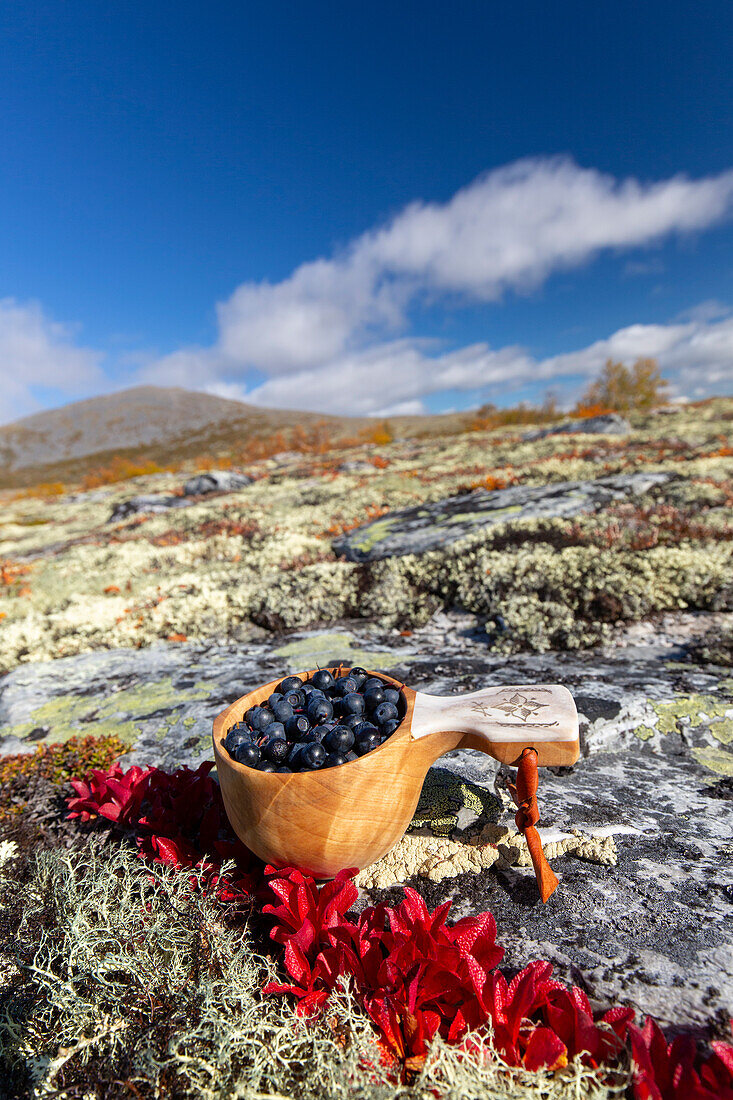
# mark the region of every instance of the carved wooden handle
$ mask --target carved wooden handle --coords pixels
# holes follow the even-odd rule
[[[578,716],[573,698],[568,689],[560,685],[539,684],[530,686],[505,686],[488,688],[460,696],[436,696],[416,692],[411,732],[414,739],[440,731],[451,730],[472,734],[491,742],[517,743],[570,742],[578,740]]]
[[[539,684],[528,686],[512,685],[488,688],[462,696],[434,696],[421,693],[415,693],[411,727],[412,741],[429,738],[431,743],[438,741],[444,746],[436,754],[458,746],[480,750],[505,763],[516,766],[524,747],[536,747],[539,766],[572,765],[579,757],[578,720],[576,707],[570,692],[560,685]],[[451,744],[448,731],[463,736]]]

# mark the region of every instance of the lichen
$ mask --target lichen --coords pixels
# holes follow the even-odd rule
[[[49,731],[44,739],[47,744],[63,742],[81,732],[91,733],[100,738],[113,735],[129,745],[133,745],[141,733],[140,718],[159,712],[173,711],[172,715],[161,713],[158,719],[160,737],[164,736],[177,719],[177,712],[184,704],[210,698],[210,687],[203,683],[197,683],[185,688],[175,686],[172,677],[165,677],[158,681],[134,685],[114,693],[101,701],[70,691],[50,699],[33,709],[26,720],[8,727],[4,733],[22,740],[39,727],[48,727]]]
[[[357,885],[367,890],[386,889],[414,878],[423,878],[435,883],[467,873],[481,874],[498,862],[508,865],[527,867],[533,865],[524,836],[504,826],[487,824],[478,836],[467,841],[450,839],[445,836],[419,836],[407,834],[382,858],[360,872],[355,879]],[[551,860],[564,855],[572,855],[601,865],[614,866],[617,862],[617,849],[613,836],[591,836],[575,830],[554,840],[545,841],[543,847],[546,857]]]
[[[260,631],[298,630],[361,617],[385,627],[413,630],[439,609],[459,605],[485,618],[493,647],[500,652],[584,647],[607,639],[613,623],[682,608],[718,610],[733,609],[733,463],[720,442],[730,434],[730,401],[720,401],[638,422],[629,438],[558,436],[529,442],[506,430],[393,442],[380,449],[389,466],[375,470],[370,450],[357,447],[350,458],[367,460],[367,471],[340,472],[345,452],[311,458],[299,454],[280,464],[264,462],[251,470],[259,478],[242,494],[226,494],[168,513],[108,524],[111,507],[136,493],[174,491],[186,474],[139,478],[103,491],[58,496],[48,500],[6,500],[0,535],[0,560],[34,564],[30,574],[4,594],[0,632],[0,674],[23,662],[49,659],[102,648],[139,647],[170,638],[245,640]],[[555,520],[506,520],[438,552],[360,565],[337,560],[331,550],[332,534],[380,516],[364,535],[368,542],[390,532],[390,511],[436,502],[483,484],[542,485],[641,470],[674,472],[674,481],[592,515]],[[662,530],[665,542],[646,548],[638,533],[649,539]]]
[[[713,747],[701,746],[699,747],[694,747],[690,750],[696,761],[710,770],[726,776],[733,776],[733,754],[724,749],[720,749]]]

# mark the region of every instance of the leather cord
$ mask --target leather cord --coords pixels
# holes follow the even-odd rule
[[[516,826],[523,834],[527,843],[543,903],[547,901],[556,888],[559,880],[550,866],[544,854],[539,834],[535,826],[539,820],[539,812],[537,802],[538,778],[537,749],[527,747],[523,750],[518,767],[516,785],[509,784],[509,789],[518,808],[515,818]]]

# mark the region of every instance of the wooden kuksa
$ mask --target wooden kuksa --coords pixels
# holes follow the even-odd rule
[[[388,852],[403,835],[415,811],[427,770],[442,754],[460,747],[478,749],[506,764],[518,766],[526,750],[532,748],[530,767],[574,764],[579,754],[577,710],[569,690],[559,685],[543,685],[494,687],[459,696],[432,696],[412,690],[382,673],[370,673],[403,690],[408,709],[398,728],[384,744],[359,759],[336,767],[304,773],[265,773],[235,762],[222,745],[228,729],[252,706],[266,700],[278,686],[280,678],[235,701],[214,719],[213,746],[224,803],[231,825],[244,844],[263,860],[276,866],[294,866],[318,878],[333,878],[341,869],[366,867]],[[534,820],[524,828],[532,854],[545,875],[543,895],[551,884]],[[297,674],[307,680],[313,671]]]

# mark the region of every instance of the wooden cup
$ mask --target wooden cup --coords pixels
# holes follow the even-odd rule
[[[507,764],[516,766],[525,747],[537,749],[539,766],[572,765],[579,756],[578,715],[570,691],[559,685],[545,685],[492,687],[464,695],[440,697],[417,692],[382,673],[369,673],[403,691],[408,709],[398,728],[384,744],[357,760],[335,767],[303,773],[266,773],[235,762],[222,744],[228,730],[249,708],[268,699],[283,677],[239,698],[216,717],[213,726],[213,747],[224,804],[231,826],[245,845],[264,861],[278,867],[293,866],[317,878],[333,878],[340,870],[367,867],[389,851],[404,833],[414,814],[427,770],[442,754],[459,747],[478,749]],[[297,675],[308,680],[315,670]]]

